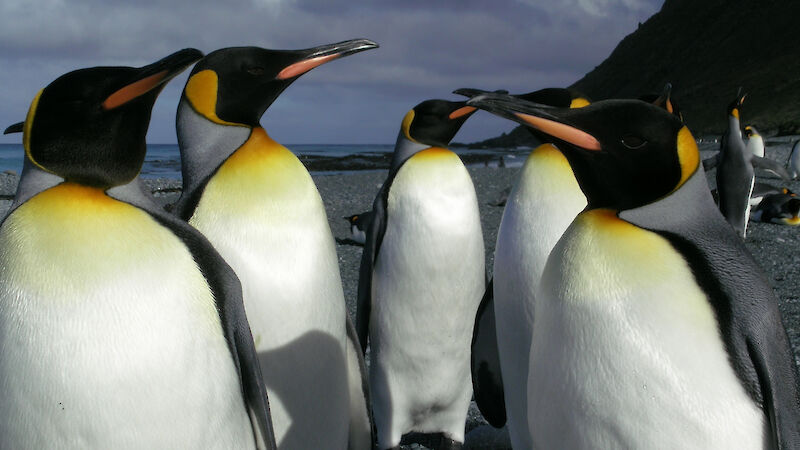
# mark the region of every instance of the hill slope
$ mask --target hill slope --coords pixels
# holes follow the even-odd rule
[[[673,83],[673,95],[683,111],[686,122],[695,134],[719,133],[726,127],[725,108],[741,86],[748,95],[742,109],[742,125],[754,125],[763,133],[800,134],[800,32],[797,27],[800,16],[800,2],[789,0],[666,0],[661,10],[622,40],[606,60],[571,86],[595,100],[634,97],[647,92],[658,92],[667,81]]]

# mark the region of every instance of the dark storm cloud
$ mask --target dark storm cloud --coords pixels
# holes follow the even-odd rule
[[[532,0],[393,1],[257,0],[216,1],[112,0],[42,0],[33,7],[27,1],[7,0],[0,5],[0,94],[4,98],[0,126],[22,119],[35,92],[65,71],[93,65],[143,65],[183,47],[195,47],[207,52],[226,46],[255,45],[272,48],[302,48],[363,36],[377,41],[382,47],[329,64],[303,76],[279,98],[264,118],[264,125],[276,139],[288,143],[313,142],[392,142],[404,112],[425,98],[455,98],[449,92],[458,87],[506,88],[514,92],[571,84],[607,57],[618,41],[660,8],[661,0],[568,0],[560,2]],[[186,75],[166,88],[154,110],[150,136],[152,142],[174,142],[174,111]],[[487,115],[476,115],[456,138],[463,141],[481,139],[513,126]],[[14,142],[15,137],[6,137],[3,142]]]

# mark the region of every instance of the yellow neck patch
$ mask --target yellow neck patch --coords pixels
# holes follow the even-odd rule
[[[694,174],[698,167],[700,162],[700,157],[698,148],[695,140],[688,128],[683,126],[678,133],[677,144],[677,151],[681,172],[681,177],[679,183],[675,188],[676,190],[681,186]]]
[[[546,160],[556,164],[561,167],[568,168],[572,173],[571,167],[568,161],[561,151],[551,144],[542,144],[533,150],[530,156],[534,158],[538,161]]]
[[[446,159],[459,158],[456,154],[449,150],[445,148],[437,147],[431,147],[416,153],[411,157],[416,161],[428,161]]]
[[[264,218],[268,217],[271,223],[303,219],[294,216],[308,213],[302,206],[310,202],[321,202],[312,178],[300,160],[289,150],[269,137],[262,127],[253,128],[250,138],[223,163],[207,184],[190,223],[205,232],[211,227],[245,216]]]
[[[582,97],[579,97],[572,100],[570,106],[568,107],[573,108],[579,108],[587,106],[591,103],[586,99]]]
[[[410,126],[414,119],[415,113],[413,109],[405,115],[402,121],[401,125],[401,129],[404,136],[408,139],[414,142],[418,142],[410,136]]]
[[[204,117],[213,122],[218,124],[225,125],[243,126],[245,125],[225,121],[219,118],[216,113],[216,109],[218,86],[218,77],[215,71],[209,70],[203,70],[191,76],[185,88],[184,94],[193,108]]]
[[[41,88],[34,98],[29,108],[23,127],[23,145],[25,153],[29,160],[42,170],[49,171],[36,162],[31,153],[30,143],[32,127],[38,105],[39,100],[42,94],[43,90]]]

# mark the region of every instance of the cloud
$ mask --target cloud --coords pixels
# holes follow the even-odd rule
[[[571,0],[560,2],[536,0],[388,1],[271,0],[197,1],[137,0],[41,0],[33,7],[29,2],[7,0],[0,4],[0,93],[5,98],[0,121],[19,120],[36,91],[66,71],[94,65],[144,65],[183,47],[195,47],[207,52],[226,46],[251,45],[283,49],[304,48],[361,36],[377,41],[382,47],[322,66],[303,76],[277,100],[263,120],[274,137],[282,136],[286,142],[393,142],[402,113],[425,98],[457,98],[449,93],[457,87],[504,88],[521,93],[539,88],[570,85],[603,60],[620,40],[660,7],[661,0]],[[150,138],[156,142],[174,142],[174,110],[185,78],[178,78],[166,88],[154,110]],[[480,139],[514,126],[476,116],[466,128],[476,131],[463,140]]]

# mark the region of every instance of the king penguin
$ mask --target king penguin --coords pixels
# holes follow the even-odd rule
[[[335,245],[320,194],[307,170],[293,153],[270,138],[259,123],[262,115],[284,89],[306,72],[326,62],[377,47],[373,41],[359,39],[301,50],[271,50],[254,47],[225,48],[210,53],[194,67],[187,81],[177,112],[177,134],[182,158],[183,192],[174,211],[203,233],[230,264],[242,282],[244,300],[270,401],[276,438],[281,449],[343,448],[370,448],[372,438],[367,399],[365,367],[353,327],[346,310]]]
[[[529,349],[533,325],[534,293],[548,255],[558,239],[577,214],[586,206],[586,200],[565,157],[550,141],[549,136],[537,133],[536,137],[545,143],[534,149],[527,158],[517,181],[509,195],[498,230],[494,261],[492,292],[488,289],[484,300],[492,305],[482,305],[476,321],[472,357],[473,382],[476,403],[487,421],[495,427],[502,426],[506,419],[513,448],[532,448],[527,427],[527,390]],[[581,107],[589,104],[589,100],[581,94],[568,89],[549,88],[514,96],[529,101],[558,107]],[[458,89],[454,93],[471,97],[487,92],[476,89]],[[499,356],[499,373],[492,359]],[[494,320],[482,317],[487,313],[493,314]],[[492,345],[492,333],[496,334],[496,344]]]
[[[745,95],[737,95],[736,99],[727,106],[728,130],[723,136],[720,148],[716,174],[717,190],[719,197],[719,208],[723,215],[740,237],[745,238],[750,211],[750,200],[755,180],[754,170],[751,161],[753,154],[749,153],[741,137],[740,120],[740,111]]]
[[[792,179],[797,179],[800,175],[800,139],[794,143],[787,162],[787,167],[789,172]]]
[[[154,102],[165,83],[203,56],[198,50],[185,49],[145,67],[100,67],[78,70],[61,76],[37,94],[21,127],[10,127],[11,131],[22,128],[25,165],[13,207],[0,226],[0,386],[0,448],[275,448],[267,399],[242,303],[240,285],[234,273],[202,235],[149,202],[133,182],[145,158],[145,138]]]
[[[440,448],[460,448],[463,443],[467,413],[472,393],[470,377],[470,343],[475,315],[485,289],[484,247],[476,194],[470,175],[458,156],[445,147],[475,109],[460,102],[428,100],[417,105],[404,116],[396,143],[388,176],[376,197],[361,263],[358,294],[357,327],[363,348],[370,346],[370,388],[379,449],[396,448],[404,434],[411,432],[439,434]]]
[[[678,448],[798,448],[800,444],[800,398],[797,369],[772,288],[745,245],[715,209],[701,165],[696,140],[677,117],[639,100],[607,100],[578,109],[545,108],[508,96],[486,93],[467,102],[551,135],[566,156],[587,199],[587,207],[570,225],[549,255],[537,293],[528,396],[528,419],[534,448],[646,448],[662,445]]]
[[[760,157],[765,157],[765,149],[763,137],[758,132],[755,127],[749,125],[744,128],[744,134],[746,138],[746,147],[748,152],[752,155]]]

